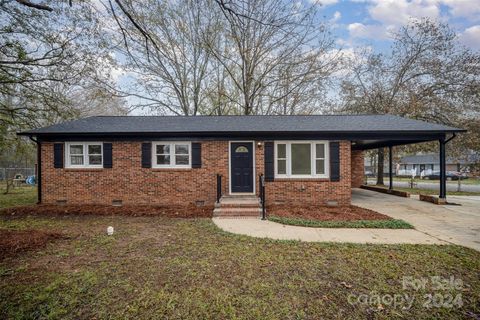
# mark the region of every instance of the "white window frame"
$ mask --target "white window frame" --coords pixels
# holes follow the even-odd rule
[[[103,147],[103,143],[101,142],[67,142],[69,143],[65,143],[65,167],[68,168],[103,168],[104,156]],[[82,145],[83,147],[83,164],[81,165],[75,165],[71,163],[70,150],[70,146],[73,145]],[[89,164],[89,160],[88,147],[90,145],[100,145],[101,149],[101,157],[102,159],[101,164]]]
[[[275,141],[274,156],[274,166],[275,178],[303,179],[330,178],[329,171],[330,171],[329,164],[329,141],[325,140],[290,140],[282,141],[278,140],[280,141]],[[291,173],[291,144],[297,144],[295,143],[306,144],[310,144],[311,152],[311,170],[312,174],[308,175],[296,175]],[[325,174],[316,174],[316,160],[321,158],[316,158],[316,144],[325,144]],[[278,174],[278,159],[277,154],[278,144],[286,144],[286,174]]]
[[[152,168],[191,168],[192,164],[192,149],[190,141],[157,141],[152,143]],[[175,165],[175,145],[188,145],[188,149],[189,165]],[[157,155],[156,151],[157,145],[170,145],[170,164],[157,164]]]

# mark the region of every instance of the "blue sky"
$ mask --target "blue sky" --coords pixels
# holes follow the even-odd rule
[[[480,50],[480,0],[351,0],[306,0],[320,3],[322,13],[326,19],[334,23],[334,34],[337,39],[337,43],[344,48],[369,45],[376,51],[382,51],[388,48],[391,42],[389,38],[389,31],[395,30],[407,23],[409,19],[414,18],[428,17],[447,23],[458,33],[460,41],[465,45],[475,50]]]

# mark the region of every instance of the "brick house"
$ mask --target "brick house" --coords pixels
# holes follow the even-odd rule
[[[350,205],[351,187],[358,187],[363,183],[364,169],[363,150],[380,147],[435,140],[444,141],[446,134],[461,131],[455,128],[387,115],[317,115],[313,116],[214,116],[184,117],[162,116],[98,116],[68,122],[20,133],[28,136],[38,143],[39,202],[47,204],[63,203],[74,204],[181,204],[214,205],[219,195],[259,195],[260,174],[264,176],[266,200],[271,204],[308,205]]]

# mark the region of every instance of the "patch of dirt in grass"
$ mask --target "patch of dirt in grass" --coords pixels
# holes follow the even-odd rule
[[[42,248],[49,242],[54,240],[66,238],[63,234],[56,232],[52,232],[37,230],[10,230],[0,229],[0,260],[28,250],[32,250]]]
[[[293,218],[300,218],[309,220],[332,221],[345,221],[368,220],[389,220],[393,218],[369,209],[367,209],[352,205],[348,206],[338,207],[301,206],[292,207],[278,206],[269,206],[267,210],[268,214],[274,216]]]
[[[194,205],[182,206],[163,206],[141,205],[110,206],[106,205],[35,205],[29,206],[16,207],[0,210],[0,215],[16,215],[20,216],[33,215],[51,215],[55,216],[74,215],[116,215],[139,216],[159,216],[185,218],[207,218],[212,216],[213,211],[213,207],[209,206],[198,207]]]
[[[133,217],[122,215],[112,216],[78,215],[52,216],[14,216],[0,216],[0,230],[24,231],[26,233],[31,233],[40,230],[50,230],[58,232],[64,236],[61,241],[57,241],[39,254],[8,255],[4,257],[0,249],[0,278],[2,273],[2,264],[17,265],[22,265],[28,260],[29,269],[48,273],[63,272],[70,272],[75,273],[79,270],[86,267],[101,267],[105,262],[112,263],[122,263],[128,254],[128,259],[140,260],[145,259],[145,252],[144,248],[148,247],[152,251],[159,250],[171,242],[171,236],[176,224],[196,220],[146,216],[140,217]],[[29,273],[17,281],[26,285],[35,280]],[[112,236],[107,235],[107,226],[114,226],[114,232]],[[35,259],[29,259],[32,255]],[[0,237],[4,237],[1,232]]]

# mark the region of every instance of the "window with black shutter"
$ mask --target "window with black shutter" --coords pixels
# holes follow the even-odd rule
[[[64,148],[64,144],[62,143],[55,143],[54,146],[54,168],[63,168],[64,164],[64,151],[63,153]]]
[[[103,167],[106,168],[111,168],[113,167],[112,154],[112,143],[103,143]]]
[[[330,142],[330,180],[333,181],[340,181],[340,147],[339,142]]]
[[[201,143],[192,143],[192,168],[201,168],[202,163],[201,148]]]
[[[152,160],[152,144],[150,143],[142,143],[142,150],[141,163],[143,168],[151,168]]]

